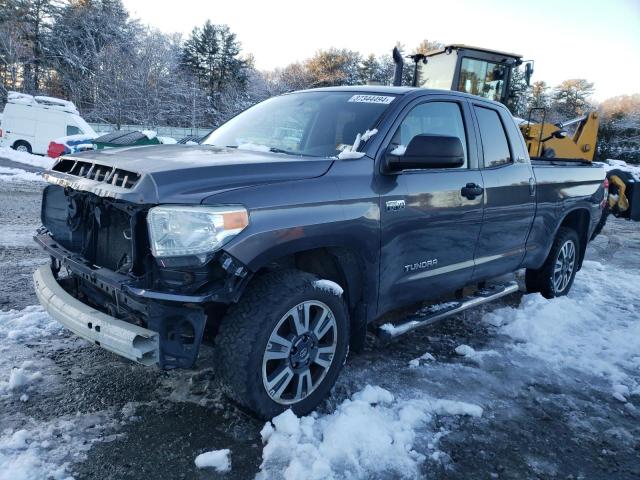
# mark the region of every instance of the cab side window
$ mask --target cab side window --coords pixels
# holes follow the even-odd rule
[[[465,159],[462,168],[467,168],[468,164],[467,144],[464,124],[460,107],[457,103],[451,102],[428,102],[416,106],[406,116],[391,140],[391,148],[394,149],[400,146],[400,151],[407,146],[412,139],[417,135],[426,134],[450,136],[458,137],[463,145]]]
[[[67,136],[72,135],[76,135],[82,133],[80,129],[78,127],[70,125],[67,125],[66,130],[66,134]]]
[[[484,164],[485,168],[489,168],[511,163],[512,159],[505,131],[501,120],[497,111],[487,108],[475,106],[475,110],[478,121],[484,156]]]

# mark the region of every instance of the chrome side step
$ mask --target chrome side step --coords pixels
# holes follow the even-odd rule
[[[473,295],[460,300],[451,301],[433,305],[423,308],[414,315],[399,324],[386,323],[377,328],[377,335],[380,340],[387,341],[416,329],[433,323],[466,310],[492,301],[520,290],[516,281],[503,284],[496,284],[475,292]]]

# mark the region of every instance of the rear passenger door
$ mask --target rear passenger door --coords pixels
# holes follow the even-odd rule
[[[407,145],[415,135],[428,134],[455,136],[461,139],[465,152],[465,164],[459,168],[430,168],[380,175],[378,179],[381,193],[381,244],[379,313],[411,303],[432,298],[464,286],[471,278],[473,271],[473,258],[482,220],[482,196],[464,195],[469,184],[482,188],[482,179],[478,166],[474,128],[469,105],[466,100],[441,95],[420,99],[408,106],[393,126],[383,144],[383,153]]]
[[[528,159],[521,134],[507,110],[488,103],[473,102],[473,109],[481,145],[482,173],[485,192],[483,199],[484,205],[484,218],[475,255],[475,263],[474,280],[481,280],[516,270],[521,263],[525,252],[526,241],[535,213],[535,183],[532,168]]]

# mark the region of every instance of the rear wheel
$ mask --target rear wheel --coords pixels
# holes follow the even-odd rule
[[[347,310],[339,290],[323,288],[316,283],[317,277],[304,272],[292,270],[267,273],[250,286],[240,302],[230,308],[222,323],[216,339],[216,375],[229,397],[265,418],[270,418],[290,407],[297,415],[307,414],[323,400],[334,384],[346,358],[348,346],[349,326]]]
[[[543,266],[539,269],[527,269],[525,277],[527,292],[540,292],[545,298],[552,298],[565,295],[569,292],[573,283],[577,270],[579,250],[579,238],[575,230],[565,227],[560,227],[548,256]]]
[[[16,141],[13,146],[13,148],[17,151],[31,154],[32,152],[32,148],[30,144],[28,142],[20,140],[21,141]]]

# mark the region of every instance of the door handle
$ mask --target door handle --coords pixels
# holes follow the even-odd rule
[[[472,200],[479,196],[483,195],[484,189],[478,185],[474,183],[467,183],[465,187],[462,187],[461,192],[462,196],[466,197],[467,199]]]

